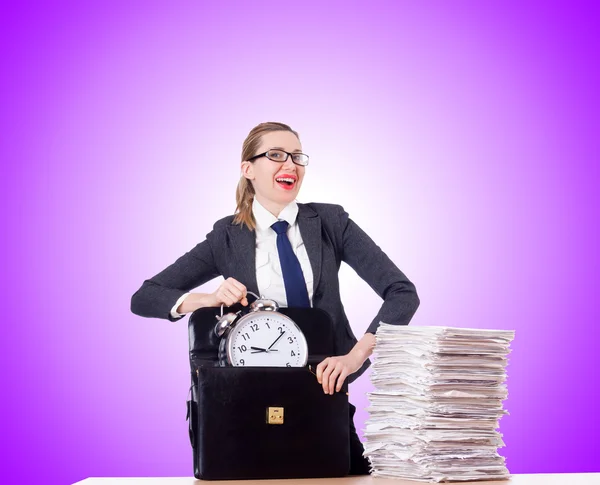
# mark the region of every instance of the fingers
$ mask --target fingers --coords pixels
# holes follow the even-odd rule
[[[331,375],[331,374],[335,368],[335,364],[333,360],[334,359],[330,359],[326,367],[323,372],[322,379],[322,383],[323,389],[326,394],[329,394],[329,382]]]
[[[224,301],[227,305],[227,306],[231,306],[234,304],[238,301],[237,295],[235,295],[233,291],[229,288],[225,288],[222,290],[222,294]]]
[[[223,304],[227,306],[233,305],[236,301],[235,297],[232,293],[227,287],[222,285],[217,290],[215,293],[217,300],[219,304]]]
[[[343,366],[342,362],[338,361],[335,366],[331,374],[330,375],[328,386],[328,392],[332,396],[336,387],[336,381],[342,371],[344,366]]]
[[[322,382],[324,369],[326,368],[331,358],[327,358],[322,361],[322,362],[318,364],[316,371],[317,379],[320,385]]]
[[[222,283],[215,293],[219,303],[222,303],[228,306],[231,306],[240,301],[245,307],[248,303],[246,296],[247,294],[247,290],[245,286],[233,278],[230,277]]]
[[[349,375],[348,370],[347,368],[343,369],[339,376],[337,381],[336,392],[340,392],[342,387],[345,380],[348,376]]]
[[[326,394],[333,394],[335,387],[335,381],[344,369],[344,364],[334,357],[328,357],[317,366],[317,381],[323,385],[323,392]]]
[[[226,281],[228,282],[234,287],[241,292],[242,295],[245,296],[247,291],[247,288],[241,283],[233,278],[229,277]]]
[[[324,393],[332,395],[335,392],[339,392],[346,378],[350,374],[346,364],[340,360],[334,357],[330,357],[323,360],[317,367],[316,373],[318,382],[323,386]]]

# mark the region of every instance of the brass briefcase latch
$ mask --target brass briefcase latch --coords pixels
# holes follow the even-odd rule
[[[284,407],[268,407],[267,412],[267,424],[284,424]]]

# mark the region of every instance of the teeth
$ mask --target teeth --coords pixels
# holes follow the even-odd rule
[[[286,182],[294,183],[294,179],[290,178],[277,178],[276,181],[281,182],[281,181]]]

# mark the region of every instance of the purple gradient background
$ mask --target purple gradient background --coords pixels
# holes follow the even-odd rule
[[[253,126],[267,120],[282,121],[296,129],[311,160],[299,200],[340,203],[416,284],[422,304],[411,324],[516,329],[505,405],[511,414],[500,422],[507,446],[501,450],[512,473],[600,471],[598,255],[599,241],[599,12],[596,2],[297,2],[99,2],[3,2],[0,12],[1,68],[0,119],[3,335],[1,340],[3,483],[27,483],[26,475],[46,476],[46,483],[69,483],[91,476],[192,476],[192,465],[185,418],[188,373],[186,320],[177,323],[139,318],[129,312],[130,297],[140,284],[203,239],[215,220],[233,212],[242,141]],[[345,264],[341,272],[343,299],[354,330],[360,337],[381,301]],[[364,427],[368,373],[351,386],[351,400],[358,406],[357,428]],[[217,288],[218,279],[202,288]]]

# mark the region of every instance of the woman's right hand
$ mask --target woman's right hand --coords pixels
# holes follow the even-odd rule
[[[219,306],[222,304],[226,306],[231,306],[240,301],[244,307],[248,305],[247,294],[247,290],[245,286],[234,278],[229,277],[218,287],[216,291],[212,293],[212,297],[214,298],[215,306]]]

